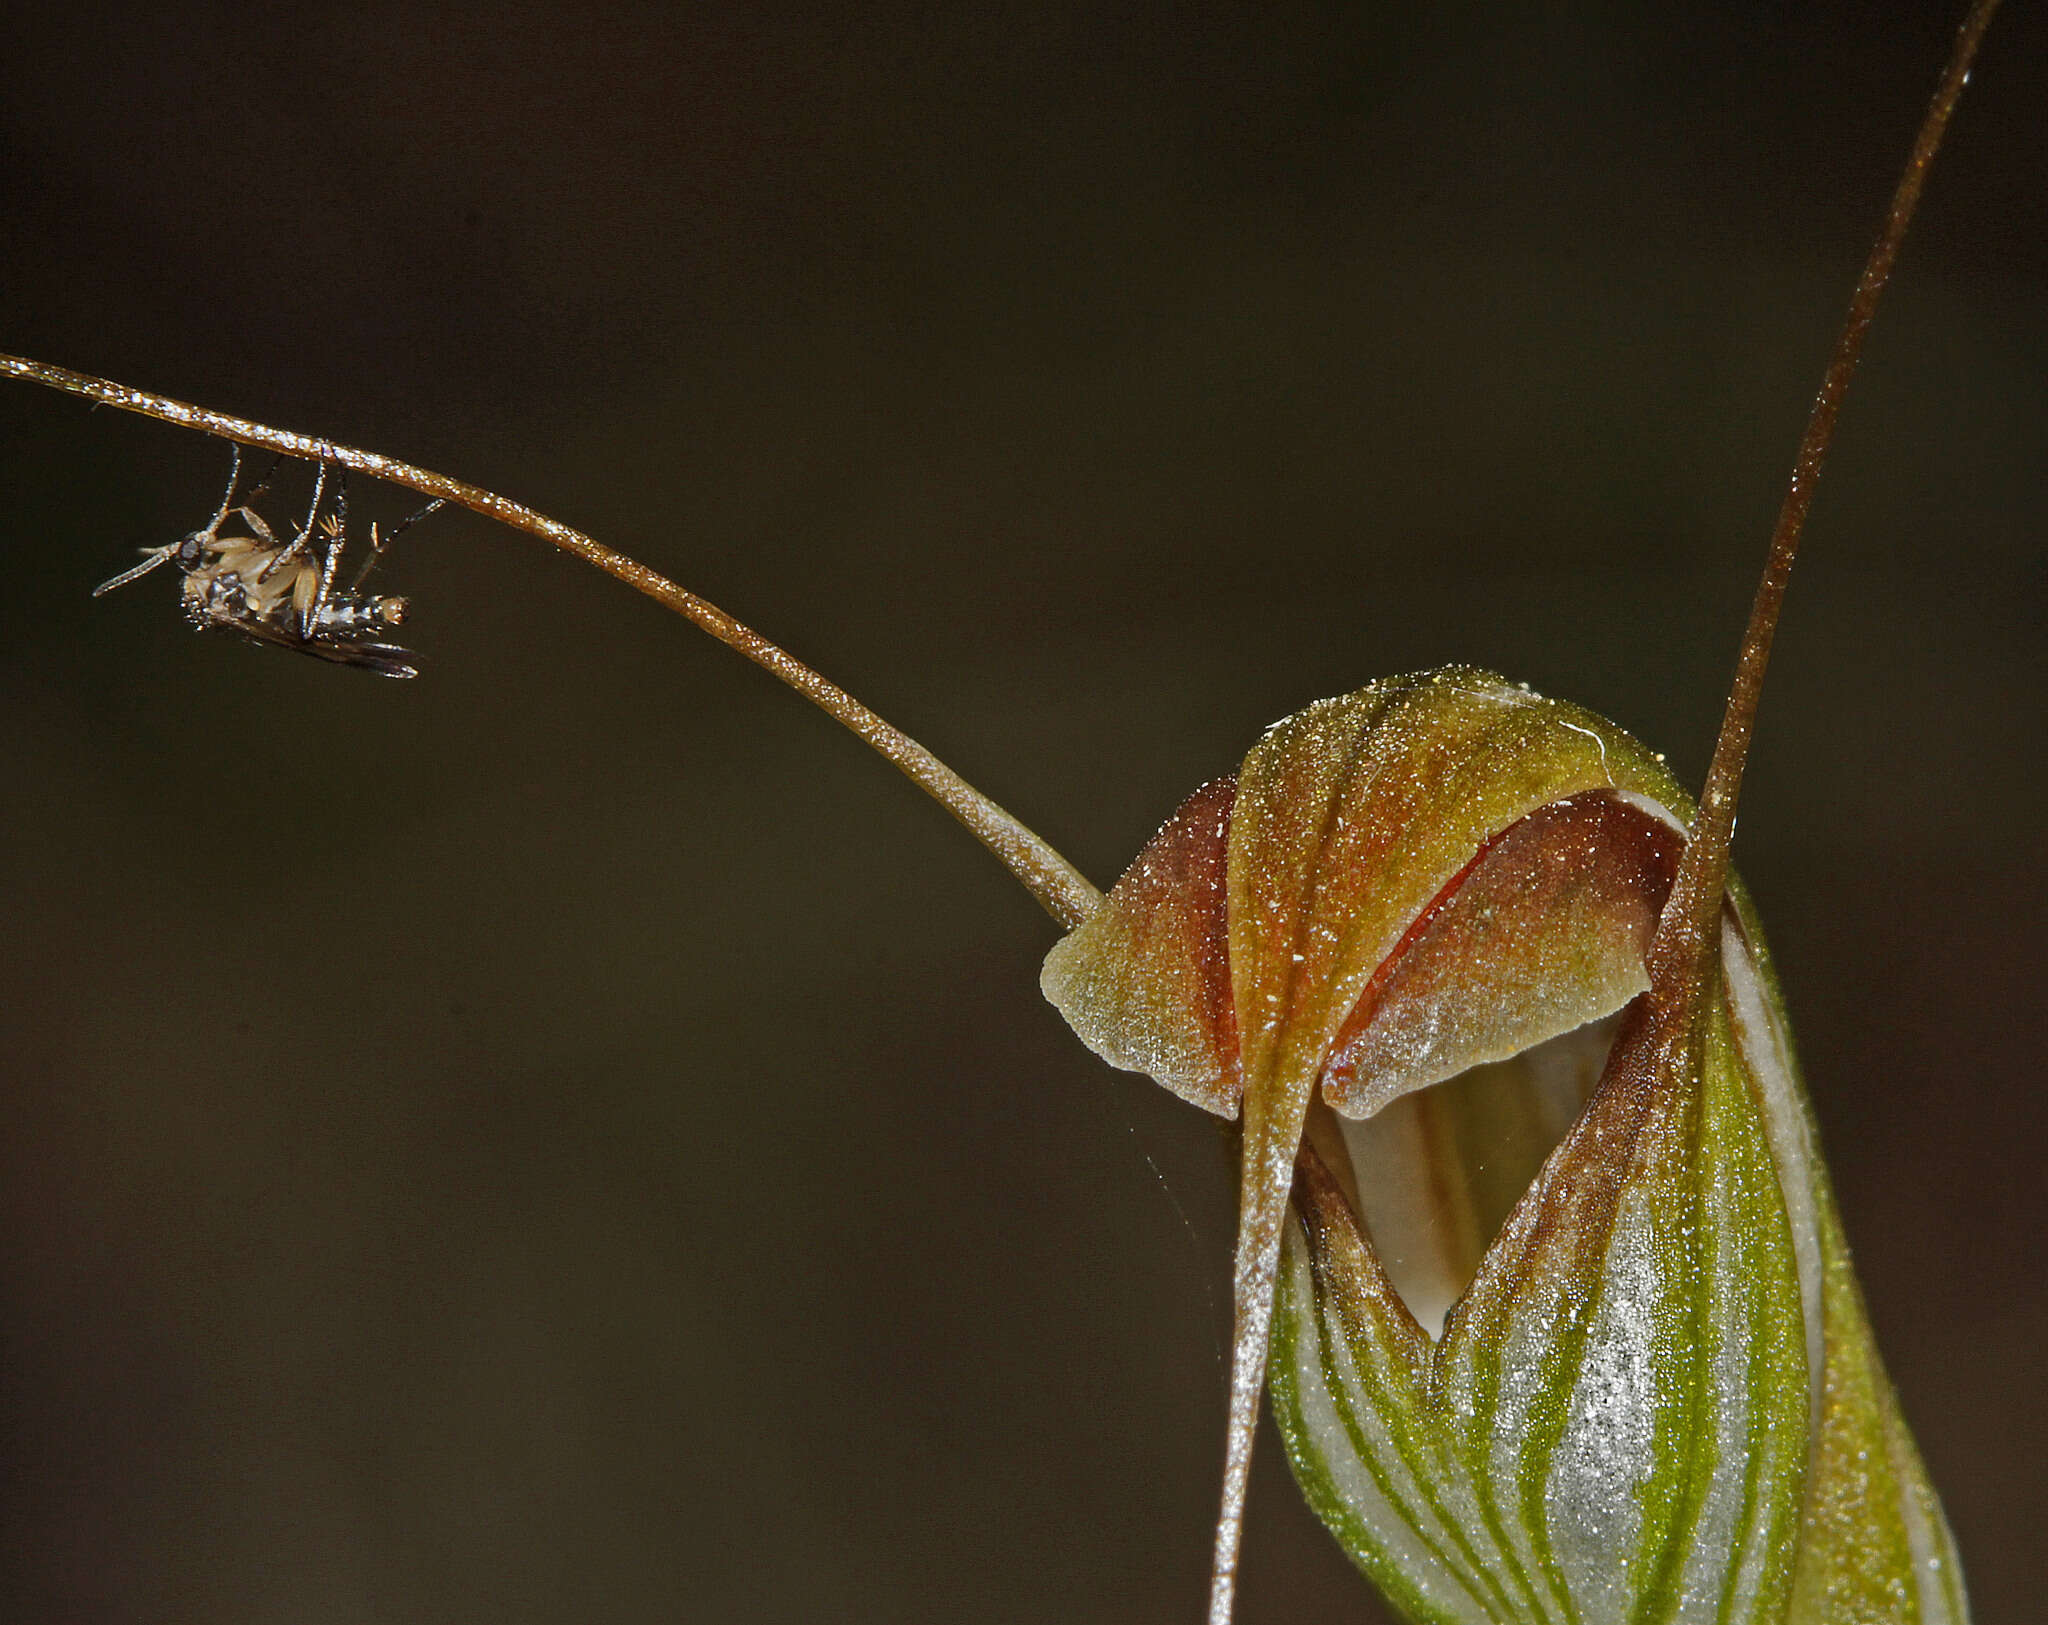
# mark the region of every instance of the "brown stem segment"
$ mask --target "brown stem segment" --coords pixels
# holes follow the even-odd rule
[[[455,503],[569,552],[684,616],[803,695],[877,751],[953,815],[1001,861],[1064,928],[1071,929],[1100,906],[1101,893],[1046,841],[968,783],[925,748],[786,651],[698,595],[575,529],[488,490],[388,457],[265,425],[26,358],[0,353],[0,375],[23,378],[102,404],[325,465],[334,465]]]
[[[1647,956],[1653,999],[1666,1022],[1686,1023],[1698,1006],[1728,873],[1737,799],[1777,622],[1803,527],[1844,396],[1859,360],[1864,340],[1935,156],[1998,0],[1976,0],[1958,33],[1951,57],[1919,131],[1884,224],[1859,281],[1799,447],[1792,477],[1770,542],[1692,834]]]

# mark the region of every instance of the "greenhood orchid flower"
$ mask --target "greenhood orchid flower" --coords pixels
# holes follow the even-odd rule
[[[1229,1427],[1209,1619],[1229,1625],[1254,1423],[1268,1389],[1296,1477],[1324,1523],[1403,1615],[1418,1625],[1967,1625],[1953,1541],[1872,1343],[1758,918],[1728,864],[1736,801],[1779,610],[1815,482],[1865,331],[1996,0],[1974,0],[1817,395],[1758,589],[1699,808],[1653,755],[1609,721],[1468,667],[1382,681],[1274,724],[1233,774],[1194,793],[1106,897],[1035,833],[866,706],[718,607],[591,537],[495,493],[379,454],[274,428],[24,357],[0,355],[0,373],[319,464],[348,470],[465,506],[560,546],[676,611],[810,698],[903,771],[990,849],[1068,932],[1045,961],[1043,990],[1090,1048],[1243,1127]]]
[[[1205,786],[1162,828],[1098,911],[1054,947],[1042,979],[1049,998],[1096,1052],[1244,1125],[1232,1467],[1240,1483],[1263,1369],[1297,1479],[1324,1522],[1405,1616],[1432,1625],[1562,1625],[1580,1621],[1944,1625],[1967,1618],[1952,1541],[1871,1342],[1759,925],[1739,882],[1726,888],[1715,981],[1675,1058],[1646,1059],[1647,954],[1695,809],[1660,761],[1612,723],[1476,670],[1457,668],[1381,682],[1275,724],[1233,777]]]

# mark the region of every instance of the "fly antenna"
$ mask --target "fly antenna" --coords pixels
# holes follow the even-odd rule
[[[145,556],[141,562],[101,583],[93,589],[92,597],[98,598],[147,574],[159,567],[175,552],[178,543],[160,547],[142,549]]]

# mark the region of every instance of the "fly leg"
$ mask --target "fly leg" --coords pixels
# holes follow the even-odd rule
[[[174,556],[184,554],[196,562],[201,549],[213,541],[232,506],[241,471],[241,446],[231,441],[232,462],[230,478],[219,506],[206,526],[182,538],[178,542],[155,548],[143,548],[143,561],[94,588],[92,596],[99,597],[152,571]]]
[[[369,553],[347,590],[351,596],[357,593],[381,554],[389,545],[414,524],[445,505],[445,499],[436,498],[400,522],[388,535],[381,536],[373,521]]]
[[[319,629],[333,590],[333,583],[347,545],[347,470],[343,468],[338,479],[330,541],[320,550],[320,567],[312,601],[300,609],[300,636],[310,642]],[[313,515],[309,514],[307,531],[294,540],[294,547],[305,540],[313,525]],[[319,492],[316,488],[314,512],[318,510]],[[324,485],[325,465],[322,464],[320,483]]]
[[[260,582],[268,579],[280,566],[304,553],[307,549],[315,530],[326,488],[328,465],[322,461],[317,467],[317,475],[312,499],[304,525],[291,542],[266,564],[256,579]]]

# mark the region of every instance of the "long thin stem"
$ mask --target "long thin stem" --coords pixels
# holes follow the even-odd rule
[[[1772,536],[1691,837],[1647,956],[1654,999],[1668,1019],[1696,1009],[1728,873],[1737,800],[1776,626],[1804,524],[1844,396],[1859,361],[1865,337],[1980,42],[2000,0],[1976,0],[1958,33],[1952,54],[1919,131],[1884,224],[1860,278],[1798,450],[1791,480]]]
[[[23,378],[102,404],[328,466],[337,466],[463,506],[571,553],[684,616],[803,695],[877,751],[953,815],[1000,860],[1063,927],[1071,928],[1096,910],[1102,895],[1078,870],[1038,835],[959,776],[928,750],[792,655],[705,599],[584,533],[493,492],[392,458],[254,422],[34,360],[0,353],[0,375]]]

